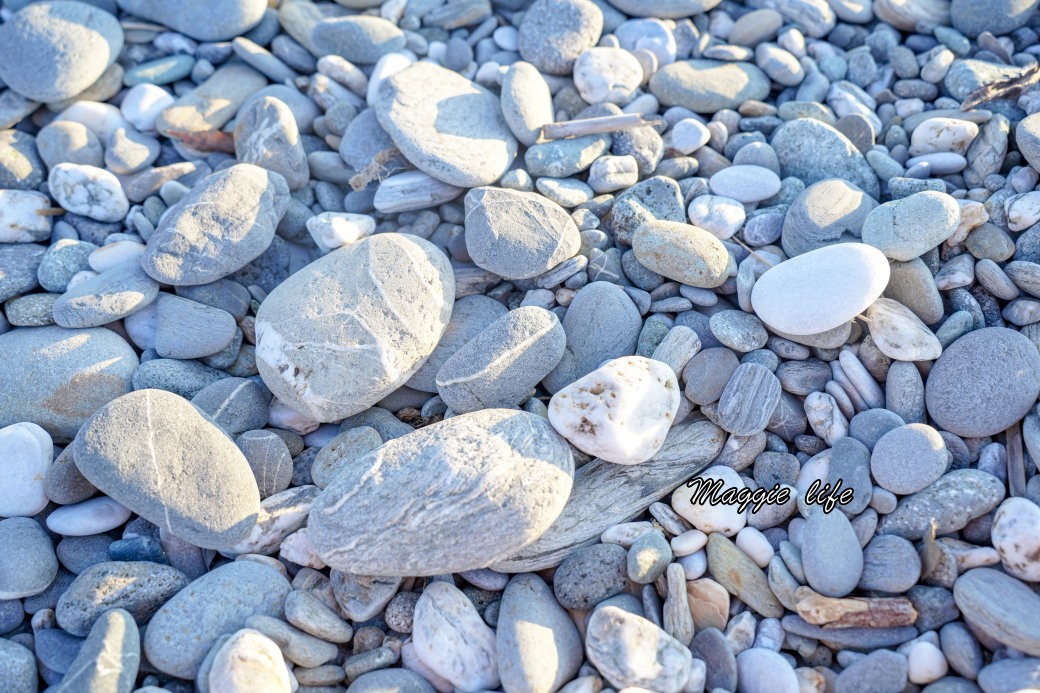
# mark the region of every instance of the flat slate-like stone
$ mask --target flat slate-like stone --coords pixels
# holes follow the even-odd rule
[[[246,536],[253,528],[260,513],[259,492],[248,462],[231,440],[210,419],[181,397],[161,390],[139,390],[115,399],[97,412],[87,421],[74,443],[74,455],[77,466],[86,478],[103,492],[164,530],[203,548],[228,549]]]
[[[239,36],[253,28],[261,21],[268,6],[265,0],[226,0],[216,4],[208,0],[180,0],[176,4],[163,0],[118,0],[120,8],[129,14],[164,25],[175,31],[200,41],[223,41]]]
[[[389,442],[343,470],[321,494],[311,510],[308,527],[310,540],[327,565],[352,572],[375,575],[433,575],[479,568],[517,552],[543,534],[560,514],[572,488],[573,462],[569,446],[543,418],[528,413],[502,409],[490,409],[454,417]],[[401,505],[409,507],[408,521],[401,523]]]
[[[517,154],[518,144],[507,125],[501,110],[499,98],[484,88],[456,73],[429,62],[419,62],[393,75],[381,83],[374,108],[380,123],[407,159],[421,171],[442,182],[459,187],[475,187],[494,183],[506,172]]]
[[[258,310],[256,323],[257,367],[266,385],[284,404],[319,421],[336,421],[364,411],[403,385],[433,352],[450,319],[455,290],[454,273],[442,250],[416,236],[400,234],[378,234],[332,252],[297,272],[271,292]]]
[[[993,568],[975,568],[962,574],[954,584],[953,592],[956,603],[965,621],[991,638],[1021,652],[1040,657],[1040,624],[1035,617],[1040,607],[1040,598],[1024,583]]]
[[[883,517],[878,528],[878,534],[894,534],[913,541],[921,540],[929,531],[933,518],[937,523],[937,535],[947,534],[961,529],[972,520],[987,513],[998,505],[1005,496],[1005,488],[1003,482],[991,474],[977,469],[958,469],[947,473],[925,489],[901,499],[895,511]]]

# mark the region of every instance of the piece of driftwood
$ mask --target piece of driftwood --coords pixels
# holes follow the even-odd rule
[[[648,120],[638,113],[607,116],[550,123],[542,126],[539,137],[539,142],[549,141],[563,138],[605,133],[637,127],[652,126],[664,123],[659,119]]]
[[[980,104],[999,98],[1016,98],[1028,88],[1040,81],[1040,64],[1033,64],[1026,68],[1021,75],[997,81],[987,84],[968,94],[961,105],[961,110],[965,111],[970,110]]]
[[[677,423],[669,433],[661,450],[649,461],[636,465],[619,465],[597,459],[580,468],[575,474],[571,496],[560,515],[546,533],[515,555],[490,566],[494,570],[512,573],[537,571],[556,566],[576,548],[592,543],[609,527],[628,520],[668,494],[707,467],[721,451],[728,434],[708,420]]]
[[[214,152],[235,153],[234,137],[232,133],[219,130],[197,131],[171,130],[166,133],[170,138],[178,140],[187,146],[199,151]]]
[[[1025,496],[1026,482],[1026,476],[1022,436],[1019,422],[1015,422],[1006,432],[1006,462],[1010,495],[1020,497]]]
[[[852,627],[885,628],[914,625],[918,614],[909,599],[904,597],[888,598],[832,598],[821,595],[807,587],[800,587],[795,593],[798,614],[808,623],[829,628],[848,628]]]

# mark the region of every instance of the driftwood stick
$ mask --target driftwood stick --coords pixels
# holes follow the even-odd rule
[[[1026,474],[1023,447],[1023,441],[1019,422],[1015,422],[1006,432],[1006,448],[1008,481],[1011,495],[1021,497],[1025,495],[1026,481]]]
[[[167,133],[170,138],[175,139],[196,150],[214,152],[235,153],[234,137],[232,133],[217,130],[193,132],[189,131],[174,130]]]
[[[983,86],[969,94],[962,103],[961,110],[966,111],[971,109],[980,104],[999,98],[1011,98],[1016,97],[1031,86],[1040,81],[1040,64],[1034,64],[1025,69],[1021,75],[1003,80],[999,80]]]
[[[910,601],[905,597],[889,598],[832,598],[823,596],[806,587],[801,587],[795,593],[797,612],[806,622],[830,628],[849,628],[853,627],[884,628],[911,625],[916,621],[917,613]]]
[[[664,122],[659,119],[647,120],[640,114],[623,114],[551,123],[542,126],[539,138],[539,142],[549,141],[564,138],[612,132],[637,127],[658,125]]]

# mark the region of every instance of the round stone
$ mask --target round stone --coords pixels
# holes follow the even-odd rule
[[[807,185],[828,179],[836,178],[845,179],[876,200],[880,195],[880,188],[876,174],[853,143],[833,127],[819,120],[808,118],[800,118],[786,122],[774,132],[771,143],[779,159],[782,179],[793,176]]]
[[[581,242],[577,227],[567,211],[542,195],[499,188],[484,187],[471,190],[465,197],[465,240],[467,252],[477,266],[510,280],[532,278],[549,270],[578,253]]]
[[[893,535],[878,535],[870,540],[863,551],[864,568],[858,585],[859,589],[884,592],[892,594],[902,594],[915,586],[921,577],[921,560],[913,544],[907,540]]]
[[[574,64],[574,81],[579,93],[585,101],[591,104],[613,103],[623,106],[628,104],[633,98],[643,79],[643,71],[639,62],[631,52],[620,48],[602,47],[594,47],[586,50],[578,57]]]
[[[131,511],[107,496],[101,496],[58,508],[47,517],[47,526],[51,531],[67,537],[93,536],[110,531],[124,524],[130,518]]]
[[[384,55],[402,50],[406,44],[406,38],[403,32],[391,22],[381,17],[362,15],[350,15],[324,19],[315,25],[310,34],[310,42],[316,55],[338,55],[357,65],[374,65]]]
[[[404,155],[416,168],[441,182],[460,187],[475,187],[494,183],[508,170],[517,153],[518,144],[508,127],[502,114],[499,97],[457,73],[428,62],[419,62],[386,78],[380,86],[374,108],[380,123]]]
[[[722,465],[716,465],[701,473],[696,477],[675,490],[671,497],[671,505],[675,512],[687,520],[697,529],[708,534],[717,532],[727,536],[733,536],[746,526],[746,516],[737,503],[716,503],[715,498],[721,498],[728,490],[730,495],[747,488],[740,476],[732,468]]]
[[[704,229],[686,224],[668,221],[654,220],[643,224],[635,232],[632,241],[636,257],[643,266],[666,277],[694,287],[713,288],[725,282],[730,264],[729,252],[720,240]]]
[[[587,0],[537,0],[526,9],[518,29],[518,49],[522,58],[546,74],[567,75],[572,71],[576,59],[597,43],[603,30],[603,13],[596,4]]]
[[[416,236],[397,234],[378,234],[328,254],[297,272],[270,293],[256,314],[256,361],[262,379],[281,402],[319,422],[337,421],[365,410],[404,384],[431,354],[449,322],[454,298],[454,275],[446,257],[438,248]]]
[[[824,512],[822,508],[816,507],[811,510],[804,532],[802,543],[802,561],[807,581],[810,587],[824,596],[833,597],[845,597],[854,590],[862,575],[864,564],[863,552],[855,531],[845,514],[839,511]]]
[[[161,672],[183,679],[193,679],[207,654],[219,637],[243,627],[250,616],[259,615],[277,617],[282,616],[285,599],[291,589],[288,582],[279,571],[255,561],[235,561],[223,565],[205,574],[181,590],[164,604],[152,618],[143,638],[143,648],[149,662]]]
[[[203,548],[227,549],[246,537],[253,528],[260,512],[260,500],[255,479],[244,456],[223,431],[186,400],[172,393],[160,390],[138,390],[108,403],[88,420],[74,443],[75,464],[87,479],[99,489],[126,507],[170,533]]]
[[[0,587],[0,599],[5,600],[19,599],[39,594],[49,587],[58,573],[58,561],[50,538],[45,530],[33,519],[17,517],[0,521]]]
[[[560,514],[571,489],[573,466],[570,449],[545,419],[528,413],[502,409],[490,409],[451,418],[390,441],[342,470],[316,500],[308,522],[309,537],[324,561],[332,567],[368,575],[433,575],[480,568],[513,554],[540,536]],[[403,500],[422,496],[423,504],[411,507],[409,523],[401,525],[400,504]]]
[[[271,639],[258,631],[246,628],[235,632],[218,649],[213,659],[207,680],[209,690],[213,693],[233,693],[246,690],[261,691],[268,693],[290,693],[292,688],[287,667],[279,646]]]
[[[96,82],[121,53],[124,42],[123,31],[118,21],[112,14],[88,3],[69,0],[29,3],[0,27],[0,79],[20,95],[32,100],[47,103],[62,101],[78,95]]]
[[[697,113],[713,114],[724,109],[735,109],[747,100],[764,100],[770,92],[770,79],[755,65],[743,62],[726,62],[698,59],[674,62],[659,69],[650,80],[649,89],[665,106],[681,106]]]
[[[858,315],[879,297],[888,283],[890,272],[887,258],[877,249],[861,243],[841,243],[810,251],[774,266],[759,278],[752,291],[751,302],[758,317],[769,326],[790,335],[813,335],[837,328]]]
[[[628,583],[627,570],[627,551],[621,546],[614,544],[594,544],[574,550],[561,562],[553,577],[553,591],[558,602],[565,608],[580,611],[587,611],[601,602],[622,592]]]
[[[590,662],[617,689],[634,687],[667,693],[680,693],[689,678],[693,658],[689,648],[648,620],[614,606],[604,606],[593,611],[586,631],[586,652]]]
[[[893,300],[886,298],[878,298],[867,311],[866,317],[870,327],[870,334],[879,351],[885,356],[894,360],[911,362],[935,360],[942,354],[942,346],[935,334],[907,307]]]
[[[48,179],[48,188],[55,201],[66,210],[102,222],[115,222],[122,221],[129,210],[129,202],[117,178],[111,172],[91,166],[67,163],[63,163],[51,168]]]
[[[949,462],[949,454],[938,431],[924,424],[914,423],[893,429],[881,437],[874,446],[871,456],[871,474],[881,487],[898,495],[906,495],[917,492],[930,485],[945,473]]]
[[[801,690],[798,677],[791,665],[780,653],[758,646],[742,651],[736,658],[739,688],[742,693],[797,693]]]
[[[45,491],[45,479],[54,457],[54,447],[50,435],[38,425],[28,422],[19,422],[0,429],[0,454],[4,467],[4,483],[0,491],[0,517],[33,516],[45,509],[49,501]]]
[[[352,693],[385,693],[390,690],[396,693],[435,693],[433,686],[422,676],[412,670],[401,668],[374,670],[363,674],[352,681],[348,689]]]
[[[1015,497],[1006,499],[999,507],[995,516],[991,531],[992,542],[1000,556],[1002,565],[1007,572],[1017,578],[1031,582],[1040,582],[1040,507],[1026,498]]]
[[[864,221],[861,233],[863,242],[879,249],[888,257],[900,261],[912,260],[938,245],[954,234],[960,220],[960,211],[956,200],[945,192],[925,191],[880,205],[871,211]]]
[[[1031,341],[1016,331],[1000,327],[990,327],[970,332],[950,344],[932,367],[926,383],[925,400],[929,414],[938,425],[945,430],[963,437],[984,437],[1000,433],[1023,418],[1035,404],[1040,390],[1040,355]]]
[[[859,242],[864,221],[869,213],[877,206],[876,201],[856,186],[844,180],[834,178],[817,182],[809,186],[795,197],[784,219],[781,242],[785,252],[791,257],[828,245],[844,242]]]
[[[33,421],[41,427],[58,443],[66,443],[73,439],[83,422],[102,406],[131,389],[131,379],[139,365],[136,353],[121,337],[111,330],[99,328],[76,330],[48,326],[28,329],[19,329],[0,335],[0,356],[6,364],[20,364],[18,369],[11,368],[0,371],[0,425],[4,426],[25,421]],[[25,373],[33,373],[33,378],[26,378]]]
[[[777,174],[764,167],[752,165],[736,165],[724,168],[710,177],[709,184],[712,192],[718,195],[734,199],[742,203],[752,203],[765,200],[777,194],[781,188],[781,181]]]

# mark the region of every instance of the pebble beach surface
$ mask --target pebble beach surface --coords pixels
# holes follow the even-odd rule
[[[1040,688],[1040,0],[1,0],[0,38],[0,693],[1012,693]]]

